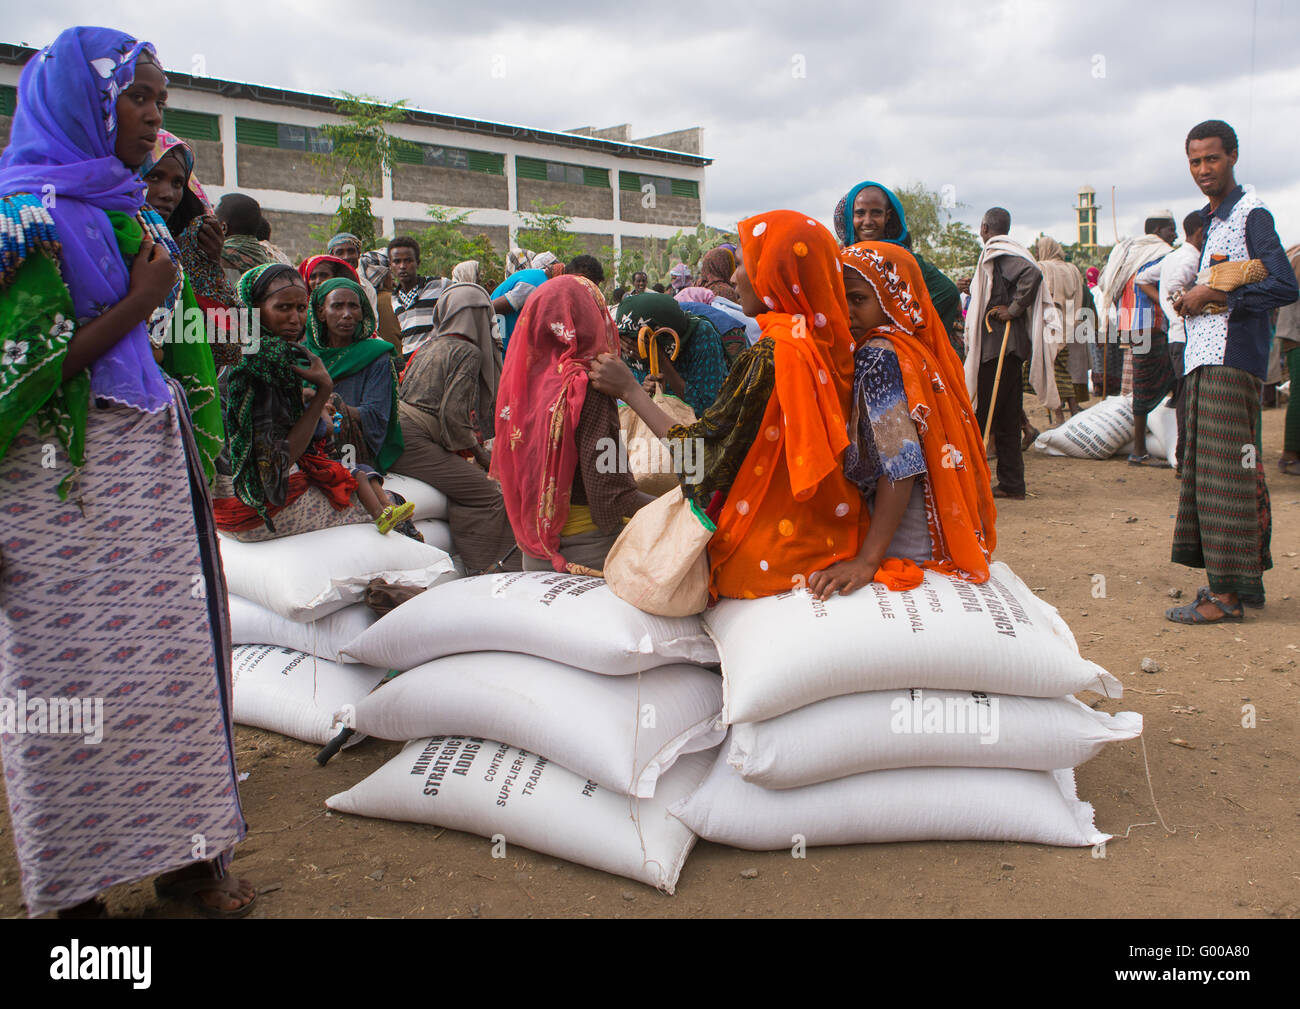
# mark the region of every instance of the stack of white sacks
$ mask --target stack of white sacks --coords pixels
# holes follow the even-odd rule
[[[1139,714],[1101,714],[1069,695],[1086,689],[1117,698],[1122,690],[1112,675],[1081,657],[1069,629],[1054,609],[1042,602],[1002,563],[994,563],[988,583],[975,585],[927,572],[922,587],[895,593],[878,584],[819,603],[805,590],[757,600],[723,600],[703,617],[721,655],[725,684],[723,719],[731,731],[704,783],[670,810],[701,837],[742,848],[763,850],[871,842],[972,839],[1086,846],[1108,839],[1094,825],[1092,807],[1076,797],[1073,768],[1096,754],[1107,741],[1135,738],[1142,730]]]
[[[447,551],[446,498],[432,487],[408,478],[387,477],[384,485],[416,504],[416,524],[426,536],[426,545],[398,533],[383,535],[371,524],[347,525],[247,544],[224,534],[220,538],[222,559],[229,587],[233,650],[233,714],[235,722],[274,731],[307,742],[324,744],[337,734],[336,713],[358,703],[386,674],[387,668],[359,662],[342,654],[342,647],[369,627],[376,617],[363,601],[367,585],[376,577],[395,585],[427,587],[458,576]]]
[[[329,807],[342,812],[450,827],[519,845],[673,891],[696,835],[667,810],[695,790],[713,764],[712,753],[726,733],[718,718],[722,705],[722,682],[713,668],[718,656],[698,617],[666,618],[646,614],[616,597],[600,578],[551,572],[483,575],[438,585],[396,608],[343,648],[344,655],[375,668],[405,671],[357,703],[345,720],[360,733],[408,743],[398,756],[357,785],[326,800]]]
[[[1068,419],[1062,424],[1041,433],[1034,443],[1035,450],[1050,456],[1096,459],[1107,459],[1119,453],[1127,455],[1134,447],[1134,417],[1132,396],[1109,396]],[[1163,403],[1148,413],[1147,453],[1155,457],[1165,459],[1170,467],[1176,466],[1177,431],[1176,411]]]

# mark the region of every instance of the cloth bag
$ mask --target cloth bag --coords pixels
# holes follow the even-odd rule
[[[675,471],[673,453],[629,405],[620,405],[619,419],[628,458],[628,468],[640,491],[657,496],[665,494],[678,484],[678,477]],[[691,407],[682,400],[661,390],[652,395],[652,400],[670,419],[673,425],[687,425],[695,423],[696,417]]]
[[[684,497],[678,484],[670,491],[636,512],[617,539],[606,558],[603,575],[611,590],[620,598],[646,612],[662,616],[681,617],[703,612],[708,602],[710,574],[707,546],[715,530],[713,522]]]

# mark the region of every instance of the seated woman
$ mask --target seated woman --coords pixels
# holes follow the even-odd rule
[[[524,570],[599,572],[625,520],[652,498],[640,492],[626,467],[607,465],[618,456],[619,425],[616,401],[589,385],[588,367],[598,355],[609,355],[617,362],[618,337],[598,289],[584,278],[565,274],[542,284],[527,300],[514,331],[511,351],[506,357],[496,404],[497,437],[490,470],[500,484],[509,520],[524,556]],[[641,390],[624,364],[623,371],[632,387]]]
[[[841,251],[851,331],[856,347],[849,444],[844,456],[844,470],[863,495],[872,520],[856,557],[835,564],[811,577],[808,587],[822,600],[837,590],[845,595],[875,579],[886,558],[912,562],[975,582],[988,580],[988,560],[996,542],[995,511],[982,439],[966,391],[963,368],[927,293],[919,267],[911,254],[891,243],[865,242]]]
[[[520,560],[500,488],[487,474],[490,458],[487,447],[494,437],[494,409],[501,372],[501,355],[493,339],[493,310],[489,294],[476,283],[454,283],[445,288],[434,309],[434,334],[412,357],[402,377],[397,408],[404,448],[392,470],[435,487],[448,497],[448,520],[454,548],[471,574],[492,570],[519,570]]]
[[[717,523],[709,548],[712,596],[743,598],[773,595],[806,585],[815,572],[856,556],[867,518],[860,494],[841,468],[853,371],[853,353],[841,271],[834,239],[824,227],[800,213],[779,209],[739,222],[743,263],[732,277],[747,314],[758,317],[764,336],[736,360],[716,401],[695,424],[672,427],[619,358],[602,355],[590,369],[594,387],[625,399],[658,436],[683,442],[681,459],[694,444],[703,449],[702,479],[682,485],[684,494]]]
[[[686,402],[700,416],[716,399],[729,369],[720,334],[707,318],[686,313],[671,295],[646,292],[625,297],[617,309],[617,323],[620,339],[634,354],[641,328],[647,326],[655,330],[666,328],[676,334],[680,342],[680,352],[676,362],[669,358],[672,341],[666,334],[659,337],[659,360],[666,390]],[[634,368],[640,382],[648,376],[643,368]]]
[[[357,478],[328,454],[325,438],[331,426],[322,420],[333,391],[333,381],[321,360],[300,346],[308,311],[307,285],[293,268],[284,264],[265,264],[243,275],[238,291],[245,306],[259,310],[260,348],[223,373],[223,395],[229,444],[219,461],[214,507],[218,527],[243,541],[258,541],[339,525],[371,521],[385,534],[411,515],[412,505],[394,506],[375,481]],[[304,393],[303,381],[315,388]]]

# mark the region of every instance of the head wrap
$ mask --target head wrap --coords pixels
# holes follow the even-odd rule
[[[377,328],[375,316],[369,301],[359,284],[348,278],[332,278],[321,283],[310,293],[305,345],[321,359],[332,379],[337,381],[364,370],[381,358],[388,360],[392,386],[388,424],[382,443],[374,453],[374,466],[382,473],[386,472],[403,452],[404,445],[397,408],[397,374],[392,358],[392,345],[387,341],[373,336]],[[323,316],[324,301],[331,292],[340,289],[352,291],[360,301],[361,315],[352,335],[352,343],[342,347],[330,346]]]
[[[535,269],[545,270],[552,265],[560,262],[559,258],[554,254],[548,251],[536,254],[532,259],[530,268]]]
[[[310,276],[316,266],[323,262],[329,262],[334,268],[335,278],[342,277],[359,283],[359,276],[357,272],[350,264],[338,257],[331,255],[325,254],[308,257],[299,264],[298,270],[304,281],[306,281],[310,289]]]
[[[575,431],[589,389],[586,365],[599,354],[619,351],[613,322],[585,278],[567,275],[554,278],[536,289],[524,305],[515,328],[501,377],[496,406],[496,441],[491,462],[491,475],[500,482],[507,512],[520,547],[530,555],[550,560],[557,572],[566,570],[566,561],[559,552],[560,531],[568,518],[571,488],[578,461]]]
[[[1086,282],[1090,288],[1097,285],[1100,275],[1100,271],[1097,267],[1093,266],[1086,269]]]
[[[450,279],[452,283],[466,283],[477,284],[479,280],[480,266],[478,260],[470,260],[459,263],[453,268]]]
[[[926,288],[919,264],[908,251],[891,242],[865,242],[840,250],[840,260],[869,283],[890,322],[869,334],[888,338],[897,355],[911,417],[916,424],[926,462],[925,491],[933,558],[921,566],[976,582],[988,580],[988,560],[996,544],[995,517],[989,470],[982,437],[967,393],[962,362],[957,357]],[[867,381],[865,375],[855,375],[855,384]],[[904,561],[901,567],[909,571],[914,562]],[[856,454],[856,445],[850,447],[850,456]]]
[[[705,287],[714,282],[720,282],[729,284],[736,267],[735,255],[728,246],[718,246],[704,254],[700,262],[699,275],[699,283]]]
[[[327,253],[332,253],[338,247],[347,244],[354,244],[359,252],[361,251],[361,240],[355,235],[348,232],[340,232],[331,237],[327,244]]]
[[[507,275],[531,268],[534,255],[531,251],[520,248],[510,249],[507,258]]]
[[[114,152],[117,136],[116,101],[134,80],[137,62],[145,54],[156,63],[153,46],[114,29],[78,27],[68,29],[28,61],[22,72],[8,145],[0,159],[0,195],[19,193],[55,196],[48,208],[62,245],[61,268],[77,319],[92,319],[127,296],[131,276],[107,212],[135,216],[144,204],[146,188],[139,170],[126,167]],[[90,393],[152,414],[172,404],[172,394],[153,356],[146,323],[134,325],[90,365]]]
[[[675,299],[679,302],[689,302],[709,304],[715,299],[715,293],[707,287],[691,286],[682,289],[675,294]]]
[[[495,437],[495,404],[501,376],[501,359],[493,337],[494,310],[489,294],[477,283],[453,283],[445,289],[433,309],[434,329],[431,339],[411,359],[403,376],[401,399],[437,415],[441,405],[442,390],[429,388],[422,375],[430,360],[428,352],[438,339],[462,337],[479,350],[478,405],[476,420],[479,432],[485,441]]]
[[[1059,243],[1053,238],[1043,235],[1035,242],[1034,253],[1042,273],[1048,299],[1061,313],[1062,325],[1070,327],[1075,320],[1075,314],[1083,305],[1083,279],[1076,266],[1065,261],[1064,251]]]
[[[372,250],[362,254],[359,261],[359,271],[373,287],[378,288],[383,282],[389,270],[389,260],[386,252],[382,250]]]
[[[848,442],[846,427],[849,391],[853,377],[853,356],[841,269],[833,236],[823,227],[803,213],[777,209],[739,222],[743,260],[748,278],[767,311],[756,317],[765,338],[773,340],[776,381],[759,430],[722,507],[709,551],[714,575],[713,592],[725,596],[767,595],[786,591],[814,572],[857,553],[861,494],[846,478],[839,461]]]
[[[853,227],[854,204],[859,193],[864,189],[872,187],[879,189],[884,193],[892,208],[893,215],[898,224],[900,230],[898,235],[880,240],[894,244],[903,245],[908,235],[906,217],[902,204],[894,192],[881,184],[873,181],[865,181],[854,186],[836,206],[834,213],[834,224],[841,246],[850,246],[861,240],[855,235]]]
[[[166,222],[173,235],[179,238],[191,221],[212,210],[212,206],[202,186],[194,175],[195,159],[192,150],[184,141],[167,131],[160,129],[152,151],[140,171],[142,177],[146,177],[163,157],[170,156],[178,160],[184,170],[186,178],[185,187],[180,202]]]
[[[691,270],[683,263],[679,263],[669,270],[671,288],[675,291],[679,291],[688,286],[691,278]]]

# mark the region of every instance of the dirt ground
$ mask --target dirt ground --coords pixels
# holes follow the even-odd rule
[[[1086,655],[1114,673],[1126,686],[1122,701],[1100,700],[1105,711],[1134,710],[1145,716],[1145,757],[1141,740],[1112,744],[1078,771],[1078,794],[1095,805],[1098,828],[1116,835],[1099,859],[1091,851],[1012,843],[909,843],[809,849],[802,861],[785,852],[753,853],[700,841],[687,862],[673,898],[631,881],[515,847],[506,860],[493,860],[487,839],[450,830],[328,813],[322,800],[364,778],[398,751],[399,744],[367,739],[320,769],[311,758],[317,748],[260,730],[237,729],[237,756],[250,835],[238,850],[234,867],[263,890],[255,917],[758,917],[803,916],[959,917],[1300,917],[1300,667],[1300,480],[1276,472],[1284,411],[1264,413],[1264,442],[1273,510],[1273,570],[1266,578],[1268,605],[1237,625],[1183,628],[1163,619],[1174,589],[1188,602],[1204,575],[1169,563],[1177,480],[1171,471],[1129,467],[1121,458],[1100,462],[1027,456],[1028,501],[1001,503],[998,556],[1065,616]],[[6,815],[0,813],[0,918],[25,915]],[[148,881],[108,892],[114,916],[181,916],[185,910],[156,902]],[[1106,598],[1093,598],[1093,574],[1105,575]],[[1253,705],[1255,727],[1242,727],[1246,705]],[[1141,672],[1143,658],[1155,659],[1159,672]]]

